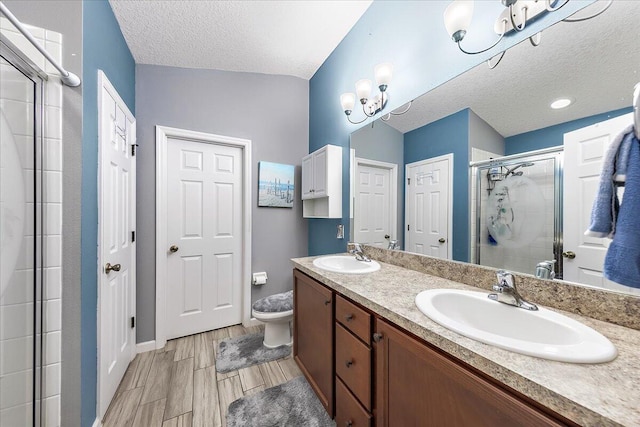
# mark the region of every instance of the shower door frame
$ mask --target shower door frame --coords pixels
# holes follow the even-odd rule
[[[12,66],[34,83],[34,120],[33,124],[34,130],[33,142],[34,146],[33,171],[34,177],[34,234],[33,239],[34,243],[33,266],[34,273],[33,324],[32,398],[32,416],[33,426],[41,426],[43,418],[42,411],[43,369],[42,365],[43,355],[43,322],[44,305],[42,295],[44,263],[43,191],[44,185],[43,160],[43,148],[44,138],[43,134],[45,82],[48,80],[48,76],[5,36],[0,33],[0,56]],[[38,180],[38,171],[40,175]]]
[[[563,146],[550,147],[550,148],[526,152],[494,159],[474,162],[470,162],[470,167],[476,169],[476,195],[475,210],[476,228],[475,251],[473,263],[480,265],[480,237],[482,222],[481,214],[482,184],[482,175],[480,171],[494,167],[507,166],[512,166],[527,161],[534,162],[546,160],[554,160],[554,233],[553,250],[555,262],[555,267],[556,279],[562,279],[563,275],[563,259],[562,255],[563,249],[563,170],[564,150]],[[523,272],[521,273],[534,274],[531,272]]]

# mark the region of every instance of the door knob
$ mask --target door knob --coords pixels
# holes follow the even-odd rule
[[[179,249],[179,247],[175,245],[172,245],[169,249],[170,252],[173,253],[177,252]]]
[[[576,258],[576,254],[572,251],[567,251],[562,253],[562,256],[569,259],[573,259]]]
[[[121,266],[120,264],[116,264],[112,265],[109,263],[108,262],[105,266],[105,273],[108,274],[112,271],[120,272]]]
[[[439,241],[439,243],[445,243],[446,241],[446,239],[445,238],[441,238],[437,241]]]

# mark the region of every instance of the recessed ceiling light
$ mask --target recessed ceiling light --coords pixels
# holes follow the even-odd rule
[[[553,109],[560,109],[565,108],[572,104],[573,100],[569,98],[561,98],[554,101],[549,106]]]

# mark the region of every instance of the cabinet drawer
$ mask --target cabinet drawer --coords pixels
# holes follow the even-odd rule
[[[342,325],[369,345],[371,336],[371,317],[369,313],[350,302],[341,296],[337,296],[336,301],[336,310],[335,317]]]
[[[361,342],[346,329],[338,323],[336,325],[336,347],[335,351],[336,359],[336,373],[367,410],[371,411],[371,352],[370,348]]]
[[[336,426],[341,427],[371,427],[371,416],[360,404],[354,396],[350,393],[348,389],[340,379],[336,377],[336,419],[335,417]]]

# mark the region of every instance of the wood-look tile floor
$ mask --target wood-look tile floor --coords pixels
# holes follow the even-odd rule
[[[157,427],[226,426],[226,415],[229,404],[237,399],[285,382],[302,374],[291,356],[282,359],[222,374],[215,372],[215,354],[219,341],[223,339],[261,331],[262,327],[245,328],[239,325],[168,341],[165,347],[159,350],[138,354],[130,364],[104,418],[104,427]]]

